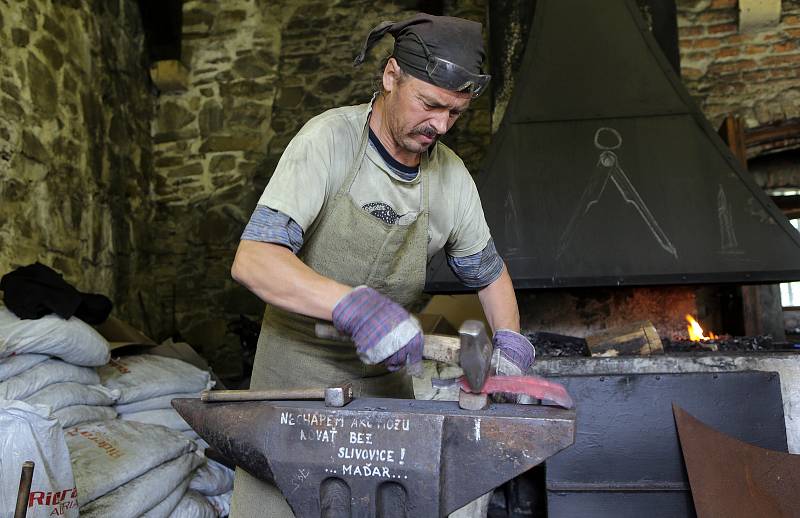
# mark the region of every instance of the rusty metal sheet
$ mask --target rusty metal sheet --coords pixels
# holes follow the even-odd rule
[[[778,451],[757,447],[733,438],[706,425],[674,403],[673,409],[697,515],[702,518],[800,517],[800,456]]]
[[[710,373],[668,373],[563,376],[549,378],[563,384],[576,402],[576,412],[579,417],[576,440],[573,446],[546,460],[547,513],[549,518],[568,518],[587,516],[594,518],[689,518],[694,516],[689,481],[685,472],[671,405],[674,401],[715,427],[737,438],[769,449],[786,451],[787,443],[779,375],[768,372],[749,371]]]

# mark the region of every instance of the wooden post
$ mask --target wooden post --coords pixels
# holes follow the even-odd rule
[[[730,114],[726,117],[718,131],[718,133],[731,150],[734,155],[739,161],[743,168],[747,171],[747,162],[745,136],[743,125],[740,118]]]
[[[783,311],[779,286],[775,284],[769,285],[754,285],[741,287],[743,307],[743,315],[744,331],[747,336],[771,335],[774,341],[786,341],[786,336],[784,326]]]
[[[783,312],[779,287],[776,283],[771,285],[747,285],[741,287],[741,293],[743,309],[743,321],[745,334],[749,336],[770,335],[777,341],[782,341],[786,339],[783,321]],[[746,140],[743,125],[740,118],[728,114],[718,132],[723,139],[728,145],[734,155],[739,161],[743,169],[747,172]]]

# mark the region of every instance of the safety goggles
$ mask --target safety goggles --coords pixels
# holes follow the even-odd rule
[[[456,64],[442,58],[429,55],[426,70],[429,76],[434,84],[448,90],[460,92],[469,92],[473,98],[478,97],[485,89],[490,80],[491,76],[487,74],[475,74]]]
[[[426,71],[432,82],[436,85],[451,91],[464,92],[469,92],[472,98],[476,98],[484,91],[490,80],[491,76],[487,74],[476,74],[453,62],[433,55],[421,37],[412,33],[422,47],[427,59],[426,67]]]

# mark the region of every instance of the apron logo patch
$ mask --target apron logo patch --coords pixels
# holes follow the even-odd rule
[[[400,217],[392,207],[385,203],[381,202],[371,202],[362,206],[363,210],[388,224],[394,225]]]

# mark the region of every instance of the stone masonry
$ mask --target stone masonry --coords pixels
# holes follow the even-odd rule
[[[150,125],[153,104],[143,54],[143,37],[137,4],[132,0],[61,1],[41,0],[18,1],[0,0],[0,207],[0,276],[16,267],[38,261],[50,266],[81,290],[104,293],[114,300],[117,312],[140,327],[143,323],[140,303],[148,304],[151,299],[148,257],[149,227],[153,205],[147,198],[153,173]]]

